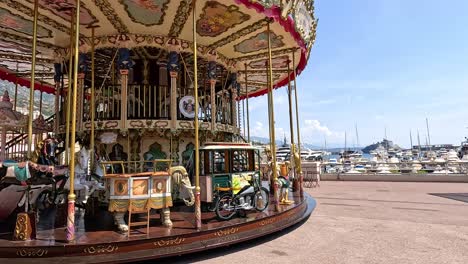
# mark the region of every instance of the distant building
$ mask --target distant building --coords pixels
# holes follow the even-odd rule
[[[438,151],[442,149],[449,150],[454,149],[452,150],[456,150],[459,146],[458,146],[451,144],[437,144],[433,145],[413,145],[413,149],[416,150],[427,151],[431,150],[434,151]]]

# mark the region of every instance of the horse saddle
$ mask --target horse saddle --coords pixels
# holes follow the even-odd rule
[[[281,186],[279,187],[285,188],[289,188],[290,184],[290,181],[284,177],[283,176],[279,176],[277,180],[281,183]]]
[[[18,163],[14,161],[7,160],[3,162],[3,167],[6,167],[6,173],[5,177],[14,177],[19,181],[25,181],[30,178],[29,167],[27,162],[25,163]]]

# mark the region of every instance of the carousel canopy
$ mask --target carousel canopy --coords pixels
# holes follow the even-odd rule
[[[246,72],[249,97],[266,93],[267,89],[267,23],[271,20],[271,30],[272,62],[274,87],[284,86],[288,80],[288,62],[299,74],[305,66],[312,46],[314,42],[317,23],[313,13],[313,0],[225,0],[221,1],[197,1],[195,5],[198,55],[207,61],[215,61],[229,71],[239,73],[237,80],[244,86]],[[193,30],[192,19],[193,3],[189,0],[182,1],[168,0],[82,0],[80,12],[80,52],[89,52],[91,41],[91,26],[95,26],[95,39],[96,49],[125,47],[135,51],[139,54],[151,53],[152,48],[163,50],[175,50],[181,53],[192,53]],[[34,0],[5,0],[0,2],[0,77],[14,82],[18,76],[24,79],[30,77],[30,68],[33,27],[33,13]],[[38,85],[37,88],[49,92],[53,91],[53,63],[66,60],[69,54],[70,38],[70,28],[75,0],[39,0],[39,12],[37,32],[38,40],[38,64],[36,68],[36,76],[51,85]],[[292,65],[292,55],[295,54],[295,65]],[[245,89],[241,89],[241,96],[245,96]]]

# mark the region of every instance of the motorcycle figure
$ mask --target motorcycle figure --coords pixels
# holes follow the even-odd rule
[[[219,220],[229,220],[237,213],[241,213],[245,214],[246,211],[254,209],[258,211],[264,211],[268,207],[269,201],[269,191],[264,187],[260,186],[260,175],[256,172],[252,178],[251,184],[243,187],[236,193],[234,193],[232,188],[223,188],[219,187],[217,188],[218,192],[222,192],[216,201],[215,210],[216,215]]]

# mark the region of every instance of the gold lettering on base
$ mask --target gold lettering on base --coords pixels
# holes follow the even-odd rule
[[[112,253],[118,250],[118,246],[116,245],[99,245],[97,246],[90,246],[84,249],[83,251],[86,253],[91,254],[108,253]]]
[[[174,239],[164,240],[159,240],[153,243],[155,246],[160,247],[170,246],[174,245],[178,245],[185,241],[185,238],[182,238],[178,237]]]
[[[221,230],[218,231],[214,233],[216,235],[214,236],[218,236],[220,237],[232,234],[237,233],[239,229],[238,227],[231,227],[233,228],[228,228]]]
[[[48,251],[49,250],[41,249],[34,248],[32,249],[19,249],[16,251],[16,255],[23,257],[41,257],[47,255]]]
[[[260,226],[262,226],[274,223],[275,221],[275,219],[273,218],[268,218],[270,219],[265,219],[260,222]]]

